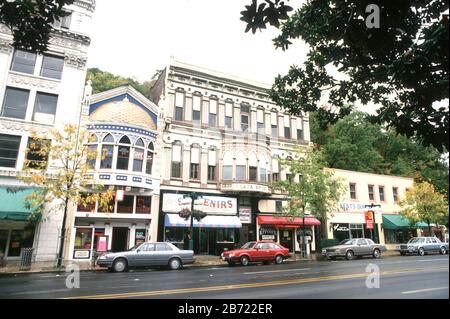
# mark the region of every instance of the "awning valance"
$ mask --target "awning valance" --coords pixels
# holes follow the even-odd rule
[[[238,216],[221,216],[213,215],[204,217],[199,223],[195,218],[193,223],[193,227],[198,228],[241,228],[242,224]],[[186,220],[178,215],[176,214],[165,214],[165,227],[190,227],[190,219]]]
[[[394,230],[404,229],[403,230],[414,228],[427,228],[428,224],[424,222],[419,222],[414,225],[411,225],[410,221],[408,219],[401,215],[397,214],[383,214],[383,229]]]
[[[279,217],[269,216],[258,216],[258,224],[261,225],[270,225],[290,227],[294,226],[295,227],[300,227],[304,225],[306,226],[314,226],[319,225],[322,223],[314,217],[310,217],[300,218]],[[304,220],[304,224],[303,223]]]
[[[31,214],[31,211],[25,208],[25,198],[33,192],[33,189],[27,189],[13,193],[9,193],[6,188],[0,188],[0,220],[21,221],[28,221]]]

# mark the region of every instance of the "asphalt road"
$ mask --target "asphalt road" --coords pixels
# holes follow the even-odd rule
[[[41,298],[72,298],[95,299],[137,298],[228,299],[291,299],[370,299],[449,298],[449,256],[433,255],[420,256],[388,257],[377,260],[372,259],[304,262],[279,265],[251,265],[247,267],[186,268],[178,271],[162,270],[136,270],[125,273],[91,272],[80,272],[80,289],[67,289],[66,284],[68,274],[24,274],[13,276],[0,276],[0,299]],[[367,277],[371,274],[370,264],[378,266],[379,272],[379,288],[367,288],[366,282],[376,286],[376,276]]]

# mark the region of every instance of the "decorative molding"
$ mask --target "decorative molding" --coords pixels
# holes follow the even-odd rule
[[[85,57],[73,55],[66,54],[65,57],[65,63],[67,66],[76,68],[80,70],[84,70],[86,66],[87,62],[87,58]]]
[[[43,136],[47,134],[49,130],[53,126],[44,126],[40,124],[36,123],[37,124],[12,119],[4,118],[0,118],[0,132],[7,132],[12,134],[17,133],[15,134],[28,133],[33,129],[37,134]]]
[[[6,53],[8,54],[12,52],[13,48],[11,45],[10,41],[6,40],[0,39],[0,52]]]
[[[55,81],[48,80],[31,76],[26,76],[13,73],[10,73],[9,76],[8,80],[8,84],[21,85],[40,88],[53,90],[57,89],[59,82]]]
[[[73,3],[78,6],[86,9],[91,12],[94,12],[96,7],[96,1],[94,0],[77,0]]]

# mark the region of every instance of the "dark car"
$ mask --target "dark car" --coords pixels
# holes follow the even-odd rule
[[[449,244],[447,243],[441,242],[438,238],[434,237],[414,237],[409,240],[407,244],[403,244],[397,245],[396,249],[401,255],[412,254],[417,254],[421,256],[430,253],[437,253],[444,254],[448,253],[449,249]]]
[[[181,250],[172,244],[170,243],[144,243],[125,252],[110,253],[104,254],[98,258],[97,263],[100,267],[104,267],[117,272],[122,272],[127,270],[131,267],[139,267],[166,266],[173,270],[179,269],[183,265],[195,262],[193,250]]]
[[[223,252],[221,255],[221,259],[228,262],[229,265],[232,266],[239,262],[243,266],[247,266],[251,262],[274,262],[277,264],[281,264],[286,259],[290,257],[288,248],[283,247],[276,243],[267,241],[253,241],[247,243],[239,249]]]
[[[374,258],[381,258],[381,253],[387,250],[384,245],[374,243],[371,239],[360,238],[358,239],[349,239],[342,241],[339,245],[330,247],[323,249],[322,254],[324,256],[328,259],[336,259],[336,257],[344,257],[348,260],[352,260],[354,257],[371,256]]]

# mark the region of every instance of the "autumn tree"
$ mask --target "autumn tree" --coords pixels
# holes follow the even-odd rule
[[[90,164],[97,156],[97,152],[90,150],[88,144],[90,138],[87,130],[79,130],[78,126],[69,124],[61,130],[53,129],[46,135],[38,135],[34,132],[31,133],[24,170],[20,177],[25,183],[33,186],[36,190],[25,198],[32,211],[39,210],[41,214],[44,208],[48,209],[50,213],[63,211],[63,217],[57,267],[61,267],[63,256],[66,231],[66,222],[68,209],[73,205],[81,205],[85,207],[98,202],[100,207],[106,210],[111,210],[109,204],[113,197],[113,192],[92,179],[88,173],[91,168]]]
[[[431,223],[442,224],[448,224],[449,209],[448,204],[444,196],[436,191],[433,185],[427,182],[420,183],[415,183],[413,187],[405,193],[405,198],[399,203],[402,208],[401,214],[411,221],[413,225],[420,221],[424,221],[428,223],[429,231],[431,236]]]

